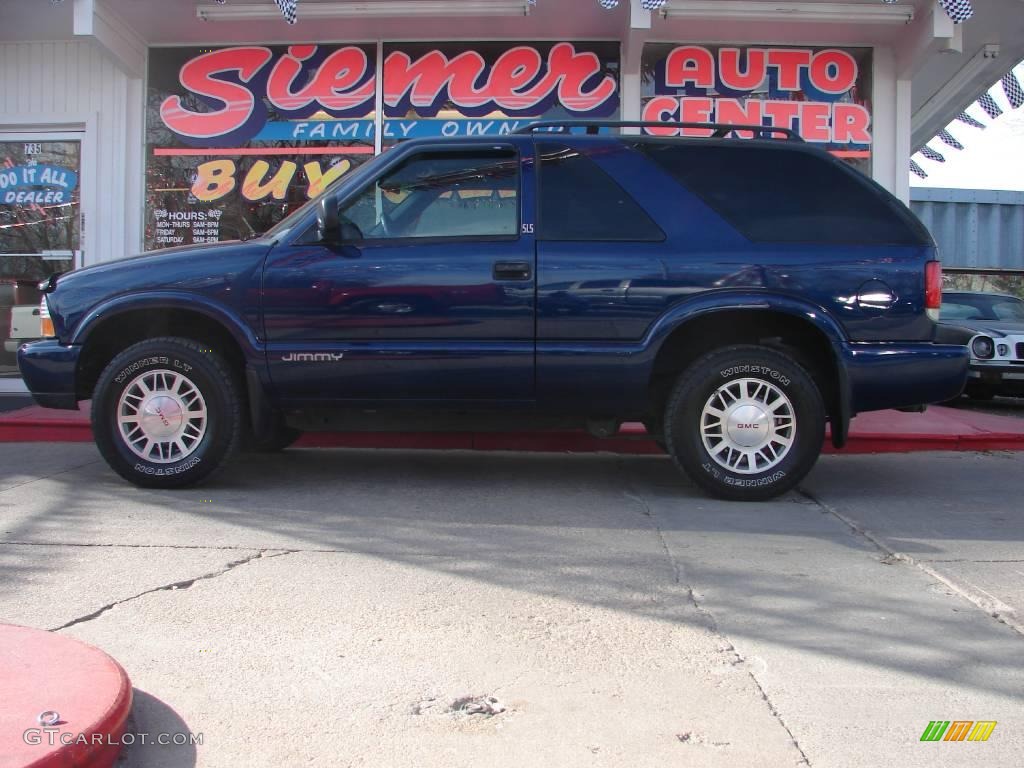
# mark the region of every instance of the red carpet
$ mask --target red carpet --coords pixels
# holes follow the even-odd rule
[[[853,420],[849,442],[843,453],[867,453],[924,451],[1024,450],[1024,419],[979,413],[961,409],[932,406],[924,414],[883,411],[863,414]],[[646,437],[642,425],[626,424],[617,438],[601,439],[576,431],[495,433],[473,432],[436,433],[308,433],[297,443],[301,447],[333,447],[592,452],[600,451],[636,454],[658,454],[661,449]],[[80,411],[58,411],[33,406],[0,415],[0,442],[88,442],[92,440],[88,403],[82,403]],[[826,439],[825,452],[836,452]]]

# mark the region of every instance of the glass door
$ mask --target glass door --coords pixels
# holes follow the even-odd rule
[[[19,344],[38,336],[38,306],[40,297],[37,284],[53,273],[68,271],[81,261],[80,177],[82,133],[6,133],[0,132],[0,336],[4,341],[4,350],[0,357],[0,375],[14,373],[14,354]]]

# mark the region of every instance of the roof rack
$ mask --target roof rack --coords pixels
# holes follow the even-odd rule
[[[601,128],[650,127],[669,127],[713,130],[715,132],[709,138],[724,138],[734,131],[746,131],[754,133],[758,138],[772,138],[776,135],[781,136],[781,140],[796,141],[803,141],[799,134],[791,129],[782,127],[746,124],[730,124],[707,122],[641,121],[585,120],[544,120],[530,123],[514,132],[520,134],[531,134],[537,132],[568,133],[574,128],[585,128],[588,135],[596,135]]]

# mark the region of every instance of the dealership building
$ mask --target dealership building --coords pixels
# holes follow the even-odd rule
[[[395,143],[421,136],[503,135],[537,119],[622,120],[751,123],[789,128],[859,168],[903,200],[909,200],[910,158],[1024,57],[1024,3],[1011,0],[919,0],[834,2],[771,0],[247,0],[6,0],[0,4],[0,276],[3,306],[30,302],[33,283],[48,274],[156,248],[247,237],[264,230],[325,186]],[[650,133],[708,135],[700,129],[653,128]]]

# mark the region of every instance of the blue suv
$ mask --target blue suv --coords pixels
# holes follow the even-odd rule
[[[90,398],[96,444],[114,471],[139,486],[185,487],[207,479],[239,450],[282,450],[306,430],[487,429],[581,426],[600,436],[614,434],[622,421],[641,421],[696,484],[716,496],[742,500],[768,499],[794,487],[815,464],[829,422],[834,446],[844,445],[851,415],[876,409],[913,408],[958,396],[965,383],[968,359],[964,346],[934,343],[942,276],[932,237],[908,209],[871,180],[786,130],[756,126],[657,124],[701,129],[706,138],[665,138],[629,134],[642,123],[539,123],[511,136],[405,142],[362,166],[257,239],[164,250],[52,277],[42,286],[52,337],[20,348],[19,363],[25,380],[40,405],[71,409]]]

